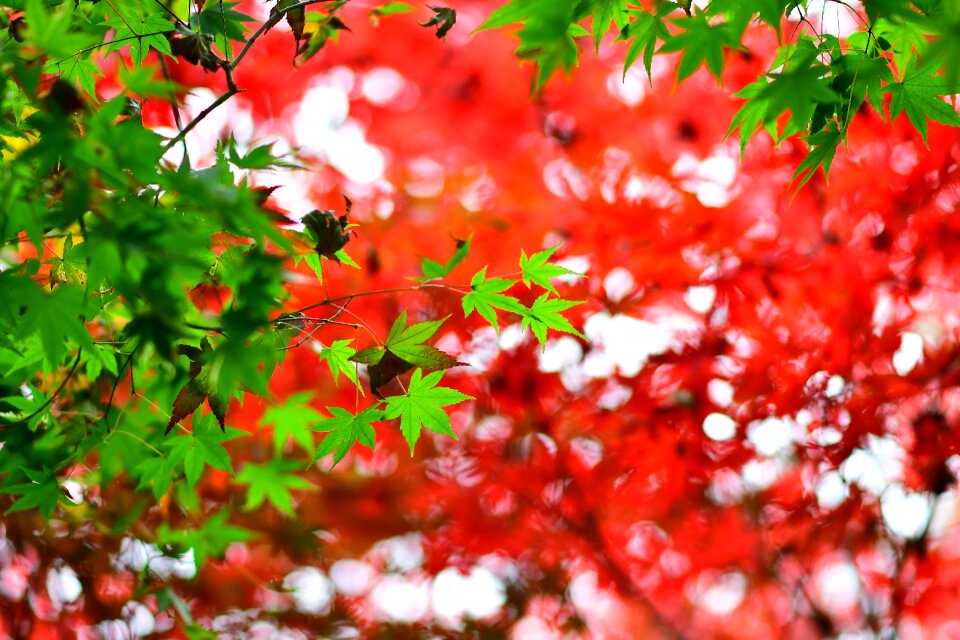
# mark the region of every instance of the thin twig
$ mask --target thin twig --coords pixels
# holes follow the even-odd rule
[[[310,339],[318,330],[326,324],[336,322],[336,318],[345,310],[345,306],[339,308],[329,319],[309,319],[315,324],[312,328],[303,338],[292,344],[278,349],[279,350],[284,351],[294,349],[300,346]],[[307,319],[293,317],[291,320],[305,320]]]
[[[168,150],[185,139],[186,135],[219,106],[226,102],[234,95],[240,91],[234,87],[230,88],[189,122],[184,127],[177,135],[166,143],[163,148],[164,152]]]
[[[468,285],[449,285],[429,282],[407,287],[397,287],[365,291],[352,294],[334,297],[328,297],[320,301],[294,311],[286,315],[298,314],[313,309],[343,301],[347,301],[355,297],[417,291],[430,288],[448,289],[462,293],[461,289],[468,289]]]

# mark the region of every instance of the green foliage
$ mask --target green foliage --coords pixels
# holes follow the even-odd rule
[[[279,458],[274,458],[263,464],[246,463],[236,477],[236,481],[240,484],[248,485],[247,496],[243,509],[254,510],[267,500],[278,510],[288,515],[293,513],[292,490],[315,490],[316,486],[294,472],[302,470],[302,464],[294,460],[286,460]]]
[[[889,83],[883,90],[892,94],[890,104],[890,114],[893,119],[905,111],[910,122],[920,133],[926,144],[928,128],[927,119],[954,126],[960,126],[960,116],[954,108],[939,97],[950,93],[947,78],[935,75],[935,63],[920,64],[915,57],[908,64],[900,81]]]
[[[312,393],[300,393],[289,397],[281,404],[272,406],[267,409],[262,419],[262,424],[273,425],[274,447],[278,453],[282,452],[285,444],[291,438],[308,453],[314,453],[314,443],[310,427],[324,417],[308,405]]]
[[[549,294],[545,293],[535,300],[534,304],[524,312],[522,320],[522,327],[529,327],[545,350],[546,344],[547,329],[552,329],[585,338],[561,313],[566,310],[582,303],[574,301],[568,301],[555,298],[549,298]]]
[[[320,355],[320,359],[326,362],[335,381],[338,382],[340,372],[351,381],[363,393],[358,377],[355,364],[350,361],[352,357],[356,354],[356,350],[348,346],[352,341],[348,339],[333,341],[330,346],[325,346],[321,348]]]
[[[222,431],[215,427],[207,415],[200,419],[195,419],[190,433],[175,437],[164,443],[169,449],[169,459],[182,460],[184,473],[188,488],[193,489],[197,484],[205,467],[208,466],[233,474],[233,467],[227,451],[222,444],[237,437],[248,435],[245,432],[231,428]]]
[[[224,76],[228,88],[213,108],[240,91],[232,74],[248,49],[272,26],[285,19],[293,30],[298,59],[306,59],[347,26],[336,15],[345,2],[335,0],[309,11],[293,2],[278,2],[265,24],[257,25],[232,2],[207,2],[200,8],[123,0],[53,3],[13,0],[3,10],[22,11],[22,29],[0,32],[0,247],[2,258],[0,313],[0,495],[7,513],[48,520],[73,508],[63,486],[65,479],[105,491],[118,484],[136,496],[136,503],[122,516],[109,515],[109,506],[78,505],[96,525],[117,535],[146,516],[162,518],[172,503],[183,517],[155,528],[156,543],[177,550],[193,549],[197,567],[254,533],[230,524],[230,509],[204,517],[201,491],[218,473],[235,474],[229,490],[245,495],[244,510],[273,509],[291,515],[297,491],[313,490],[308,462],[331,456],[335,466],[354,445],[375,447],[375,422],[401,430],[412,449],[422,427],[452,437],[447,407],[471,399],[459,391],[438,385],[443,370],[462,363],[429,343],[447,319],[425,315],[408,326],[406,311],[395,318],[389,333],[362,351],[336,328],[364,326],[336,320],[353,295],[388,295],[392,291],[360,291],[293,311],[288,291],[292,270],[303,259],[321,279],[327,262],[360,269],[345,250],[359,230],[348,221],[352,204],[346,199],[344,211],[314,210],[303,219],[303,233],[282,228],[292,221],[264,207],[269,191],[248,186],[250,173],[301,168],[295,153],[279,156],[268,143],[243,148],[232,136],[208,151],[215,161],[206,167],[163,159],[210,110],[180,125],[184,132],[167,139],[143,125],[138,109],[143,98],[159,98],[176,107],[184,89],[165,79],[164,63],[172,58]],[[329,414],[312,409],[313,391],[268,404],[260,425],[272,430],[272,448],[238,460],[234,440],[248,434],[229,425],[229,407],[266,398],[272,374],[289,351],[309,343],[330,373],[314,383],[319,390],[346,377],[362,397],[364,375],[379,399],[365,408],[328,407]],[[443,263],[424,259],[411,290],[432,287],[478,299],[478,310],[497,308],[523,317],[527,307],[498,291],[496,277],[467,292],[445,280],[470,254],[470,237]],[[552,251],[525,257],[528,285],[550,286],[549,279],[566,271],[549,264]],[[436,7],[429,23],[442,38],[456,23],[454,10]],[[106,68],[115,68],[116,97],[101,100],[96,84]],[[370,19],[404,15],[414,7],[393,1],[372,9]],[[310,318],[308,310],[324,306],[332,313]],[[390,396],[383,400],[379,390],[395,380]],[[168,590],[164,601],[177,608],[176,594]]]
[[[159,8],[145,12],[139,3],[132,5],[128,2],[118,1],[113,5],[115,15],[100,23],[114,30],[113,42],[106,47],[106,52],[113,51],[129,47],[134,64],[143,65],[151,48],[173,57],[169,42],[163,34],[169,31],[173,31],[174,27]]]
[[[400,429],[410,448],[412,457],[415,445],[419,439],[422,427],[439,434],[457,438],[451,427],[451,420],[443,407],[469,400],[474,398],[448,387],[436,387],[443,375],[443,371],[436,371],[424,377],[420,368],[413,372],[406,394],[399,396],[393,396],[385,399],[387,407],[384,413],[386,419],[400,419]]]
[[[648,76],[652,80],[651,70],[652,62],[659,41],[663,41],[671,36],[664,18],[676,8],[675,3],[665,2],[659,5],[657,10],[649,13],[641,10],[632,10],[628,14],[632,19],[621,27],[621,34],[617,41],[630,42],[626,54],[623,70],[624,76],[642,52],[643,64]]]
[[[497,278],[487,279],[486,275],[487,267],[483,267],[473,278],[471,282],[471,291],[463,296],[462,302],[464,313],[468,318],[475,310],[499,332],[499,325],[495,309],[522,315],[526,312],[526,308],[521,304],[517,298],[506,295],[502,293],[512,288],[519,281],[505,278]]]
[[[388,295],[394,291],[356,291],[294,311],[289,290],[291,272],[302,259],[320,279],[329,262],[361,269],[346,251],[364,231],[347,221],[351,211],[314,210],[304,218],[304,233],[283,229],[288,221],[264,209],[265,194],[246,185],[247,172],[288,170],[298,166],[295,156],[278,156],[269,144],[243,149],[231,138],[218,146],[212,166],[162,160],[210,111],[181,124],[184,132],[167,139],[143,125],[136,108],[147,96],[176,103],[183,90],[164,78],[162,65],[173,58],[219,75],[227,88],[213,108],[240,92],[233,73],[262,34],[284,19],[292,29],[297,61],[305,60],[349,30],[338,14],[344,0],[305,6],[281,0],[263,25],[237,10],[237,2],[207,2],[201,8],[124,0],[47,3],[40,0],[7,0],[3,15],[22,11],[23,29],[0,33],[0,233],[4,266],[0,279],[0,488],[7,513],[33,512],[47,519],[69,505],[62,486],[66,477],[104,489],[114,482],[130,487],[140,501],[126,518],[96,525],[119,530],[164,501],[178,502],[190,519],[158,527],[157,543],[195,551],[197,566],[253,533],[230,524],[228,511],[204,518],[196,490],[216,472],[237,473],[234,482],[247,488],[244,508],[292,512],[295,493],[315,488],[304,476],[308,464],[330,456],[336,466],[356,444],[373,449],[378,429],[399,428],[412,453],[423,429],[455,438],[448,410],[472,397],[440,383],[445,370],[462,364],[431,343],[445,322],[426,307],[399,314],[386,336],[343,338],[341,322],[336,315],[354,295]],[[751,28],[772,29],[781,46],[764,74],[732,95],[743,102],[729,127],[744,146],[762,130],[778,141],[798,134],[810,148],[793,178],[799,189],[820,170],[825,177],[856,113],[867,106],[883,116],[888,93],[890,119],[903,115],[927,142],[931,121],[960,127],[960,116],[944,98],[956,92],[959,74],[960,13],[955,2],[867,1],[865,24],[844,40],[814,31],[806,19],[806,3],[780,0],[641,3],[618,0],[509,0],[492,13],[478,31],[507,27],[516,31],[518,56],[535,64],[533,86],[538,91],[561,69],[569,73],[578,63],[581,48],[614,47],[624,55],[623,72],[640,60],[650,77],[654,55],[671,55],[681,82],[700,72],[723,80],[727,61]],[[520,322],[544,348],[551,331],[584,338],[568,317],[578,301],[564,299],[559,281],[578,275],[552,262],[558,247],[520,256],[519,275],[490,275],[484,266],[463,286],[447,280],[472,257],[470,237],[440,260],[423,258],[409,291],[437,289],[462,297],[463,316],[499,329],[501,321]],[[343,374],[357,389],[357,406],[314,410],[310,392],[268,406],[261,423],[272,427],[272,444],[249,459],[236,459],[232,440],[246,434],[227,425],[230,404],[266,397],[273,372],[290,350],[309,343],[330,372],[310,384],[333,387]],[[441,39],[457,26],[455,9],[387,1],[366,14],[386,27],[418,9]],[[105,68],[117,68],[115,97],[98,97],[96,85]],[[359,406],[365,377],[375,397],[367,407]],[[222,304],[206,307],[196,301],[212,291]],[[307,316],[318,307],[332,315]]]
[[[674,21],[680,31],[667,39],[659,52],[681,52],[681,58],[677,68],[677,78],[679,82],[693,74],[704,63],[711,74],[720,80],[724,64],[724,49],[736,44],[728,23],[713,24],[704,13],[699,13],[695,16],[681,18]]]
[[[523,275],[523,282],[529,288],[533,283],[558,296],[557,291],[550,281],[551,278],[567,275],[582,277],[582,275],[571,270],[548,262],[560,245],[545,250],[534,254],[528,258],[525,252],[521,251],[520,267]]]
[[[754,24],[774,31],[781,47],[768,72],[733,95],[746,101],[731,122],[729,133],[739,131],[742,152],[759,129],[768,132],[778,143],[788,136],[800,134],[811,144],[802,187],[813,173],[807,169],[822,166],[825,177],[838,146],[845,142],[850,121],[866,100],[879,113],[883,114],[883,93],[891,93],[891,116],[904,112],[926,141],[928,120],[960,127],[958,112],[939,97],[956,93],[960,79],[960,6],[955,2],[909,2],[905,0],[872,0],[865,3],[866,20],[843,41],[816,28],[807,16],[807,3],[790,0],[762,0],[758,2],[715,0],[694,7],[692,3],[663,0],[643,4],[617,0],[511,0],[493,12],[479,30],[519,26],[517,55],[536,62],[535,88],[541,88],[559,67],[569,72],[577,64],[579,51],[572,37],[588,31],[579,23],[590,21],[596,52],[613,24],[619,32],[614,42],[625,44],[623,74],[640,58],[652,82],[651,69],[654,55],[677,53],[676,80],[683,81],[703,67],[720,82],[730,50],[741,49],[746,30]],[[789,15],[793,25],[784,30]],[[785,123],[780,116],[791,114]]]
[[[375,445],[375,431],[371,423],[381,420],[384,413],[374,406],[366,409],[355,415],[346,409],[335,407],[326,408],[334,416],[324,420],[315,426],[315,431],[330,432],[321,442],[318,447],[311,464],[332,453],[334,459],[331,468],[340,462],[353,445],[359,443],[373,450]]]

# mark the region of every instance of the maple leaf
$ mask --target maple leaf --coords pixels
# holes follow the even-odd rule
[[[352,209],[352,201],[348,198],[344,197],[346,208],[344,215],[337,217],[333,211],[325,210],[314,210],[304,216],[301,221],[314,244],[313,248],[317,255],[337,262],[341,262],[340,252],[349,240],[349,230],[348,217]]]
[[[590,0],[589,9],[592,19],[592,28],[595,46],[595,52],[599,53],[600,44],[605,34],[610,30],[611,24],[615,24],[618,32],[628,24],[628,3],[624,0]]]
[[[314,394],[308,392],[291,395],[280,404],[269,407],[265,412],[262,419],[263,424],[274,425],[274,445],[277,452],[281,451],[288,440],[292,437],[308,454],[314,452],[314,444],[310,426],[323,419],[323,415],[307,404]]]
[[[527,310],[516,298],[502,294],[516,284],[517,280],[498,278],[486,279],[487,266],[475,274],[471,282],[471,291],[463,296],[462,303],[465,317],[469,317],[475,310],[495,328],[499,334],[499,326],[495,308],[521,315]]]
[[[296,51],[300,51],[300,43],[303,38],[304,29],[306,24],[306,16],[304,6],[296,9],[286,11],[285,18],[294,36],[295,40]],[[276,5],[271,10],[270,15],[272,16],[297,4],[299,0],[278,0]]]
[[[568,301],[549,297],[549,293],[545,293],[536,300],[530,308],[524,311],[521,324],[522,328],[530,327],[544,350],[546,346],[546,337],[548,328],[572,334],[584,339],[586,337],[571,325],[568,320],[562,316],[562,312],[583,303],[579,301]]]
[[[704,63],[712,75],[719,81],[723,72],[724,48],[736,46],[736,42],[731,36],[729,27],[726,23],[712,24],[704,13],[700,13],[695,16],[681,18],[673,21],[682,30],[666,41],[660,49],[661,52],[681,52],[681,59],[677,69],[677,77],[679,82],[693,74]]]
[[[24,468],[22,471],[30,482],[14,484],[0,489],[0,493],[9,493],[19,496],[3,514],[7,515],[19,511],[37,509],[45,519],[49,520],[62,495],[62,490],[53,471],[46,469],[39,471]]]
[[[124,11],[105,21],[100,23],[115,30],[115,36],[112,42],[106,47],[107,52],[119,50],[129,44],[133,61],[138,65],[142,65],[145,61],[150,49],[153,48],[171,57],[173,56],[169,41],[161,34],[174,30],[174,25],[160,12],[144,15],[137,11]]]
[[[567,275],[578,277],[584,277],[584,275],[558,265],[547,263],[553,253],[562,245],[558,245],[534,254],[528,258],[525,252],[521,250],[520,266],[524,284],[529,288],[534,283],[556,295],[557,291],[550,282],[551,278]]]
[[[199,348],[188,345],[178,345],[177,352],[181,355],[186,355],[190,360],[189,379],[185,386],[181,389],[174,401],[169,421],[165,430],[165,434],[172,430],[173,426],[195,411],[206,399],[211,410],[217,418],[221,428],[225,429],[225,414],[226,408],[217,390],[213,388],[209,381],[208,371],[209,359],[212,354],[212,349],[207,338],[202,338]]]
[[[338,407],[326,407],[333,417],[325,419],[314,427],[315,431],[330,432],[320,443],[312,460],[311,465],[333,452],[333,462],[331,469],[336,466],[353,446],[358,443],[373,450],[375,443],[375,432],[372,423],[383,419],[384,414],[375,405],[365,409],[356,415],[345,409]]]
[[[572,0],[513,0],[492,12],[488,19],[479,27],[478,31],[519,23],[523,25],[519,33],[521,43],[516,52],[517,56],[524,59],[534,59],[539,67],[536,81],[537,87],[542,87],[559,64],[569,71],[577,64],[578,54],[574,36],[588,33],[573,23],[573,14],[577,3]]]
[[[357,374],[356,366],[350,359],[358,352],[348,345],[353,341],[349,339],[344,339],[332,342],[329,347],[323,346],[320,351],[319,356],[321,360],[326,362],[336,383],[337,383],[340,372],[344,375],[360,389],[360,385]]]
[[[448,354],[434,347],[422,343],[434,335],[447,318],[419,323],[406,327],[407,314],[404,310],[393,324],[382,348],[376,347],[365,349],[351,356],[349,361],[367,364],[371,388],[375,394],[379,395],[378,389],[395,377],[414,367],[419,367],[430,371],[446,369],[463,364]]]
[[[455,9],[430,6],[427,7],[436,14],[430,18],[427,22],[420,24],[426,27],[437,26],[436,36],[441,39],[445,37],[449,31],[456,23],[457,15]]]
[[[170,38],[170,45],[172,54],[181,57],[194,65],[202,66],[207,71],[214,72],[218,70],[220,65],[219,58],[213,53],[212,46],[214,40],[213,36],[197,32],[178,24],[175,37]]]
[[[901,113],[905,111],[908,118],[920,134],[925,144],[929,146],[927,138],[928,130],[927,119],[954,126],[960,126],[960,116],[955,109],[940,97],[951,93],[946,78],[936,75],[937,69],[935,64],[922,64],[915,58],[908,63],[901,81],[890,83],[884,88],[884,92],[891,93],[890,108],[891,119],[895,118]]]
[[[774,138],[778,139],[805,129],[812,118],[819,104],[839,102],[841,98],[830,86],[825,76],[829,70],[826,66],[814,63],[809,64],[798,64],[790,70],[758,80],[734,95],[748,100],[733,117],[727,136],[739,128],[742,154],[747,143],[759,125],[763,125]],[[790,110],[791,116],[783,132],[777,132],[777,121],[780,114]]]
[[[384,418],[389,419],[400,418],[401,431],[410,448],[412,457],[415,445],[420,436],[422,426],[438,434],[448,435],[457,440],[456,434],[452,431],[450,416],[441,408],[475,398],[451,388],[435,386],[442,379],[443,371],[436,371],[423,378],[422,370],[418,368],[412,375],[406,394],[401,396],[392,396],[385,398],[387,408],[384,413]]]
[[[83,60],[78,57],[62,66],[63,71],[61,78],[66,79],[72,79],[76,80],[89,96],[96,98],[95,76],[104,76],[103,71],[91,60]]]
[[[626,26],[622,27],[617,42],[626,41],[630,42],[625,58],[623,70],[624,79],[631,66],[642,53],[642,60],[649,79],[652,84],[652,61],[658,41],[670,38],[671,34],[664,20],[665,16],[679,6],[672,2],[663,2],[658,4],[655,11],[632,10],[628,13],[632,19]]]
[[[396,320],[387,336],[384,346],[387,350],[403,360],[415,366],[430,370],[445,369],[462,364],[447,354],[433,347],[421,344],[426,340],[433,336],[447,318],[434,321],[422,322],[406,327],[406,310]]]
[[[224,431],[214,429],[208,416],[199,416],[193,423],[193,428],[190,433],[177,436],[163,443],[170,451],[170,459],[174,461],[182,461],[184,474],[187,479],[187,486],[193,490],[203,473],[203,468],[207,466],[233,474],[233,466],[230,462],[230,455],[223,446],[224,442],[248,435],[245,431],[231,428]]]
[[[830,121],[825,129],[811,135],[806,138],[811,150],[794,172],[793,179],[801,178],[796,188],[798,190],[804,186],[812,177],[815,173],[817,168],[821,167],[826,178],[843,134],[835,121]]]
[[[264,464],[246,463],[236,477],[237,484],[248,484],[247,499],[244,505],[244,510],[254,510],[267,500],[280,511],[288,515],[293,513],[293,503],[291,490],[316,490],[316,486],[294,473],[301,468],[301,463],[294,460],[286,460],[275,458]]]

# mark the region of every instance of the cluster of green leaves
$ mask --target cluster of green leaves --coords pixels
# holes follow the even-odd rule
[[[749,26],[757,23],[775,31],[781,45],[768,71],[734,95],[747,101],[733,119],[728,135],[738,131],[742,150],[759,129],[767,131],[776,142],[799,133],[811,149],[794,176],[801,188],[820,167],[826,176],[839,145],[845,141],[850,123],[865,101],[884,117],[884,94],[890,93],[889,116],[892,120],[904,112],[926,142],[929,120],[960,127],[958,112],[941,97],[957,93],[960,69],[960,4],[952,0],[865,0],[865,17],[844,3],[839,3],[862,22],[856,31],[844,39],[819,31],[807,15],[811,0],[763,0],[755,2],[712,0],[700,8],[689,2],[622,0],[511,0],[491,14],[480,30],[519,25],[517,55],[534,60],[538,67],[536,85],[540,88],[559,67],[568,71],[578,63],[578,48],[574,38],[592,35],[596,50],[611,29],[626,46],[624,73],[640,58],[649,77],[654,54],[678,54],[677,81],[683,81],[703,66],[720,82],[729,51],[743,50],[743,35]]]
[[[356,443],[373,449],[375,439],[374,422],[399,418],[401,431],[410,449],[411,455],[424,427],[435,433],[455,437],[450,418],[443,408],[472,398],[454,389],[438,386],[445,370],[461,365],[453,356],[425,343],[435,335],[447,319],[430,320],[407,326],[406,310],[396,319],[382,344],[356,351],[344,339],[320,350],[320,357],[327,362],[335,379],[341,371],[362,392],[361,382],[350,364],[365,364],[371,390],[379,399],[369,406],[354,413],[342,408],[328,407],[331,417],[319,423],[315,429],[329,433],[317,449],[314,460],[333,454],[334,467]],[[581,302],[561,299],[550,279],[562,276],[577,278],[583,276],[550,261],[558,246],[527,256],[523,251],[519,263],[522,279],[486,278],[487,266],[475,274],[468,289],[441,282],[468,256],[471,240],[459,241],[454,255],[444,263],[421,258],[421,286],[445,287],[461,293],[464,316],[468,317],[475,311],[499,332],[497,310],[518,316],[524,329],[528,326],[545,349],[548,328],[583,337],[562,313]],[[546,291],[528,307],[519,298],[505,293],[522,282],[529,289],[535,285]],[[397,377],[411,370],[413,374],[402,394],[383,397],[379,390]]]
[[[278,157],[268,144],[245,149],[232,138],[212,149],[213,164],[197,168],[186,152],[174,162],[169,154],[210,110],[181,122],[178,101],[184,89],[165,79],[164,59],[177,59],[225,76],[228,87],[213,109],[238,92],[232,73],[258,37],[282,19],[291,25],[298,57],[307,58],[346,27],[336,15],[346,1],[324,2],[318,12],[304,11],[321,0],[277,1],[267,21],[257,27],[230,2],[186,2],[2,0],[0,42],[0,386],[0,489],[8,513],[31,510],[47,518],[74,505],[64,487],[65,477],[85,488],[123,482],[139,499],[123,516],[93,514],[107,530],[119,533],[161,500],[173,500],[191,515],[193,526],[156,528],[154,543],[193,551],[197,565],[253,533],[229,524],[230,511],[205,516],[197,486],[212,471],[234,475],[234,488],[246,495],[241,509],[254,510],[269,505],[285,515],[293,513],[295,492],[315,489],[305,475],[310,464],[331,455],[335,465],[357,444],[374,448],[377,423],[399,429],[412,451],[423,429],[455,438],[448,408],[471,398],[440,383],[445,370],[463,364],[429,343],[447,319],[423,318],[409,325],[405,311],[377,345],[358,351],[352,340],[322,331],[337,325],[332,316],[316,318],[287,307],[291,264],[304,260],[320,279],[329,262],[360,269],[345,250],[357,234],[346,213],[317,210],[303,218],[303,232],[282,228],[292,221],[263,207],[270,190],[248,187],[251,171],[281,171],[299,166],[294,158]],[[334,385],[345,378],[366,399],[365,377],[374,398],[366,407],[313,409],[309,393],[272,403],[262,420],[274,435],[273,453],[250,459],[235,459],[232,441],[249,434],[230,425],[226,408],[250,394],[265,398],[271,376],[289,350],[313,341]],[[548,328],[577,333],[560,314],[575,303],[560,299],[548,279],[568,272],[548,262],[553,250],[521,258],[525,283],[548,289],[530,308],[502,293],[517,282],[493,278],[466,291],[442,282],[470,253],[469,239],[443,264],[424,259],[422,278],[409,288],[445,287],[463,294],[466,314],[475,309],[489,319],[493,308],[517,314],[543,343]],[[161,98],[178,114],[179,132],[169,139],[144,126],[138,108],[144,98]],[[103,101],[95,85],[106,59],[117,66],[118,95]],[[426,24],[441,37],[455,24],[455,11],[437,7]],[[370,11],[372,21],[413,10],[409,5],[392,1]]]

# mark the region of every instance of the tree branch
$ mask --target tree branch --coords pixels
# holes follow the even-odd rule
[[[216,109],[242,90],[236,86],[232,74],[242,59],[261,36],[274,26],[289,12],[312,5],[331,1],[329,0],[306,0],[277,11],[266,20],[245,43],[238,55],[231,63],[224,60],[219,61],[221,68],[224,72],[227,85],[227,91],[221,95],[211,104],[185,125],[178,135],[167,141],[163,148],[164,153],[183,140],[189,132]]]

